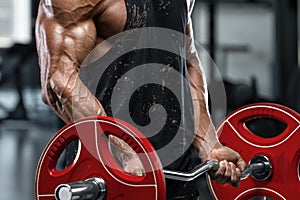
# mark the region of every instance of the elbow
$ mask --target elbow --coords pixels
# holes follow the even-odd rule
[[[42,102],[46,104],[47,105],[52,108],[57,103],[58,99],[57,95],[53,89],[53,84],[54,86],[53,80],[54,79],[50,78],[46,81],[44,81],[42,82],[41,93],[41,98]]]
[[[50,89],[49,88],[49,87],[42,86],[40,98],[41,98],[42,102],[50,107],[52,107],[51,104],[52,106],[54,102],[53,99],[55,99],[55,96],[52,90]]]
[[[40,97],[43,103],[47,105],[49,105],[49,101],[48,98],[49,100],[48,96],[47,91],[46,92],[43,88],[41,91],[41,96]]]

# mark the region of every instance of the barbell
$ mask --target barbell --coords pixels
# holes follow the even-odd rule
[[[66,184],[62,184],[57,187],[55,191],[55,198],[58,200],[83,200],[87,199],[92,200],[101,200],[105,199],[107,189],[105,181],[103,179],[94,177],[83,181]],[[241,178],[242,180],[246,178],[250,175],[258,180],[264,180],[271,175],[272,167],[270,162],[267,157],[262,155],[258,155],[253,158],[251,162],[241,174]],[[191,181],[195,179],[199,176],[211,170],[216,170],[219,168],[219,164],[217,161],[209,160],[202,164],[198,165],[195,169],[188,172],[181,172],[169,170],[163,170],[165,178],[174,180],[183,181]]]
[[[40,159],[36,174],[35,191],[36,199],[43,200],[58,199],[63,200],[82,199],[92,199],[96,200],[107,199],[135,199],[164,200],[166,196],[165,179],[172,179],[182,181],[190,181],[207,172],[218,168],[218,161],[208,161],[187,172],[174,171],[163,169],[153,147],[149,142],[137,129],[123,121],[109,117],[91,117],[71,123],[59,131],[51,140],[46,147]],[[254,104],[239,109],[226,117],[217,130],[220,142],[240,153],[244,160],[250,163],[242,173],[243,180],[237,189],[227,184],[221,184],[211,180],[208,175],[208,182],[214,199],[247,199],[257,196],[266,196],[276,199],[295,199],[300,196],[299,162],[300,158],[300,133],[300,119],[299,114],[281,105],[266,104]],[[124,172],[109,151],[107,137],[111,134],[123,140],[139,155],[146,173],[142,176],[135,176]],[[286,129],[280,134],[271,138],[262,138],[257,136],[249,130],[245,124],[249,121],[257,118],[270,118],[278,120],[286,124]],[[61,170],[55,169],[59,157],[68,144],[76,139],[81,140],[76,158],[66,169]]]

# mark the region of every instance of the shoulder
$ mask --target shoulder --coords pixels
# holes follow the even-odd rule
[[[83,21],[93,17],[95,10],[99,9],[100,6],[101,8],[101,2],[105,1],[103,0],[88,0],[90,1],[82,0],[41,0],[40,5],[40,10],[49,18],[51,18],[60,22],[68,24],[77,23],[81,21]]]

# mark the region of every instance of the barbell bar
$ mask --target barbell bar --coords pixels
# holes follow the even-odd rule
[[[68,184],[61,184],[56,188],[55,193],[56,200],[102,200],[105,198],[105,194],[107,190],[106,185],[103,179],[99,178],[93,178],[83,181],[70,183]],[[250,175],[257,180],[265,180],[271,175],[272,171],[272,164],[266,156],[262,155],[257,155],[252,159],[250,163],[241,174],[241,180],[246,179]],[[219,167],[219,163],[213,160],[209,160],[201,164],[200,164],[192,170],[187,172],[183,172],[168,170],[163,170],[165,178],[180,181],[184,181],[186,182],[191,181],[204,174],[212,170],[217,170]]]

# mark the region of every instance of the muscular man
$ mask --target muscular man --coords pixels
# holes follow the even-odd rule
[[[148,112],[152,104],[171,104],[176,106],[167,114],[172,116],[165,121],[170,124],[163,127],[164,136],[180,130],[182,125],[189,124],[188,116],[192,114],[193,122],[193,144],[184,151],[182,158],[171,164],[171,168],[180,169],[189,169],[197,164],[200,157],[204,161],[210,159],[220,161],[220,168],[210,174],[214,179],[224,183],[229,183],[235,186],[239,184],[240,172],[245,168],[245,163],[238,153],[220,144],[218,140],[209,115],[207,101],[207,92],[205,78],[200,66],[200,62],[193,42],[189,42],[186,49],[189,56],[188,61],[182,62],[182,58],[162,50],[154,50],[134,51],[116,61],[113,61],[111,65],[100,79],[95,96],[79,78],[79,71],[82,63],[88,54],[100,43],[110,37],[127,30],[144,27],[160,27],[180,32],[192,38],[193,34],[191,20],[191,16],[194,0],[73,0],[41,0],[36,29],[36,38],[41,70],[42,100],[52,108],[60,118],[67,123],[77,119],[89,116],[96,116],[113,115],[111,108],[111,88],[116,85],[118,78],[126,72],[126,67],[132,68],[145,62],[150,63],[160,63],[164,65],[172,65],[175,70],[189,79],[188,90],[190,94],[183,92],[184,95],[191,95],[193,110],[185,109],[184,114],[177,112],[176,103],[166,90],[155,86],[140,88],[142,92],[133,100],[130,113],[134,121],[141,126],[147,124],[149,116],[144,112]],[[197,199],[199,195],[195,183],[185,184],[178,182],[167,181],[167,190],[168,199]],[[157,150],[161,147],[161,142],[165,137],[157,138],[149,137],[150,141]],[[127,170],[131,172],[135,171],[136,165],[129,161]],[[107,49],[101,49],[100,53],[107,52]],[[180,87],[186,88],[186,85],[180,83]],[[178,125],[178,119],[184,123]],[[149,100],[153,103],[148,106]],[[181,146],[173,150],[181,149]]]

